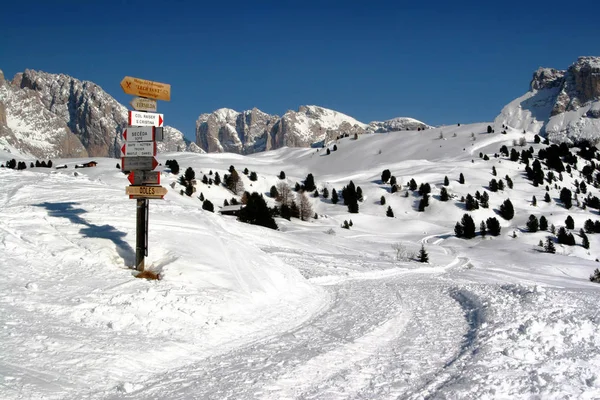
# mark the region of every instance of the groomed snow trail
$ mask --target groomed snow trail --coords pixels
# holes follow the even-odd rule
[[[396,269],[395,274],[385,270],[366,272],[361,280],[360,275],[313,278],[317,283],[321,281],[333,300],[328,308],[295,329],[219,356],[206,359],[140,385],[145,388],[128,394],[126,398],[158,398],[183,399],[191,397],[200,399],[297,399],[398,398],[421,392],[437,375],[456,360],[465,357],[465,337],[475,329],[465,317],[464,305],[457,301],[456,289],[435,278],[442,270],[426,266],[411,270]],[[301,254],[290,252],[286,261],[302,263]]]

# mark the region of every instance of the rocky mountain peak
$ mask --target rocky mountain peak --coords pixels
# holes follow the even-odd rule
[[[201,114],[198,118],[196,124],[196,144],[207,152],[231,152],[243,154],[247,154],[284,147],[307,147],[334,140],[339,136],[410,129],[427,128],[426,124],[411,118],[398,118],[383,122],[373,122],[368,125],[340,112],[314,105],[301,105],[297,111],[289,110],[282,117],[267,114],[256,108],[240,112],[231,109],[223,108],[210,113]]]
[[[559,142],[577,142],[584,139],[595,142],[600,140],[600,57],[587,57],[580,57],[565,71],[548,68],[540,68],[534,73],[529,92],[505,106],[501,113],[495,120],[496,127],[504,125],[521,130],[526,130],[547,135],[551,140]]]
[[[17,148],[21,148],[33,155],[40,157],[64,157],[97,156],[120,157],[120,151],[123,141],[121,135],[123,129],[127,124],[127,108],[119,103],[94,82],[79,80],[64,74],[54,74],[27,69],[23,72],[16,74],[12,81],[0,94],[0,102],[4,102],[7,108],[8,125],[12,133],[3,132],[3,136],[10,137],[12,142],[17,141]],[[186,151],[188,146],[181,132],[171,127],[165,126],[165,141],[158,143],[158,151]],[[58,131],[63,139],[57,140],[52,136]],[[50,146],[43,142],[55,143]],[[40,137],[46,138],[40,141]]]
[[[4,84],[5,78],[4,79],[4,74],[2,70],[0,70],[0,85]]]
[[[565,71],[558,70],[553,68],[545,68],[541,67],[534,72],[532,82],[531,80],[530,86],[531,90],[535,90],[548,89],[561,86],[563,83]]]

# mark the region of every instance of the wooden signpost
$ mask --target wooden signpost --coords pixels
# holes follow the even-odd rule
[[[121,149],[122,157],[121,169],[125,172],[129,172],[128,180],[132,184],[126,188],[126,193],[130,199],[136,199],[137,204],[136,223],[136,268],[139,272],[144,270],[148,247],[148,233],[149,199],[163,199],[167,192],[167,188],[160,186],[160,173],[153,171],[159,164],[155,157],[157,150],[156,141],[163,141],[163,131],[164,115],[155,113],[157,109],[156,100],[170,101],[170,85],[162,83],[126,76],[121,82],[121,86],[125,93],[139,97],[134,98],[130,104],[136,111],[128,111],[128,126],[123,132],[123,138],[125,142]]]

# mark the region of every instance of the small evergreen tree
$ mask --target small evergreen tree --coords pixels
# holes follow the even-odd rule
[[[281,171],[279,175],[279,179],[282,180],[286,179],[286,175],[284,171]]]
[[[489,234],[493,236],[497,236],[500,234],[501,230],[500,224],[498,220],[494,217],[493,217],[486,219],[486,223],[488,230]]]
[[[546,240],[546,242],[544,248],[545,252],[554,254],[556,251],[554,244],[551,238],[549,236]]]
[[[305,179],[304,184],[304,190],[311,192],[315,190],[316,188],[314,178],[312,174],[310,172]]]
[[[483,237],[485,237],[487,233],[487,229],[486,224],[484,220],[482,220],[480,224],[480,235]]]
[[[463,228],[463,234],[465,238],[469,239],[475,237],[475,233],[476,229],[475,224],[472,218],[469,214],[464,214],[461,220],[461,224]]]
[[[215,173],[214,181],[215,185],[219,185],[221,184],[221,180],[220,176],[218,172]]]
[[[194,187],[191,184],[186,186],[185,193],[187,196],[191,196],[192,195],[194,191]]]
[[[246,206],[241,209],[238,219],[242,222],[258,225],[274,229],[278,228],[271,214],[271,212],[262,196],[256,192],[254,192],[248,196]]]
[[[566,188],[563,188],[560,193],[560,199],[563,203],[566,209],[570,209],[572,206],[572,194],[570,190]]]
[[[548,192],[546,192],[544,196],[544,201],[548,203],[552,202],[551,201],[551,200],[550,196]]]
[[[275,185],[273,185],[270,189],[270,193],[269,193],[271,198],[277,199],[279,196],[278,190],[277,189]]]
[[[313,197],[318,198],[319,196],[318,188],[317,190],[316,188],[313,194]]]
[[[510,199],[506,199],[500,207],[500,213],[503,218],[507,220],[511,220],[514,216],[514,209]]]
[[[387,213],[386,211],[386,216],[389,217],[393,218],[394,216],[393,209],[392,211],[391,206],[388,206]]]
[[[573,219],[569,214],[565,220],[565,225],[567,229],[574,229],[574,221]]]
[[[387,204],[386,203],[385,197],[383,196],[381,196],[380,200],[380,204],[383,205]]]
[[[497,172],[495,166],[493,166],[492,169],[492,174],[493,176],[497,176]]]
[[[445,187],[442,187],[440,191],[440,201],[448,201],[449,197],[448,193]]]
[[[463,237],[464,233],[463,227],[460,222],[457,222],[455,226],[454,230],[456,237],[460,238]]]
[[[418,261],[422,263],[426,263],[429,261],[429,257],[425,249],[423,244],[422,244],[418,257]]]
[[[325,187],[322,192],[322,194],[323,198],[327,199],[329,196],[329,190]]]
[[[589,250],[590,244],[589,240],[586,234],[583,231],[579,233],[582,238],[582,247]]]
[[[535,195],[533,196],[532,197],[532,206],[537,206],[537,200]]]
[[[595,233],[594,222],[590,219],[589,219],[585,221],[584,225],[584,229],[586,233]]]
[[[337,204],[339,200],[339,198],[336,190],[334,189],[332,189],[331,198],[331,200],[333,204]]]
[[[214,212],[214,206],[212,202],[208,200],[205,200],[202,205],[202,209],[203,209],[210,212]]]
[[[537,232],[539,228],[539,224],[538,220],[536,216],[532,214],[532,216],[531,214],[527,223],[527,227],[529,232]]]
[[[207,185],[209,181],[208,182],[208,177],[205,175],[203,175],[202,182],[203,184]]]
[[[243,173],[244,175],[248,175],[249,171],[247,167],[245,169],[244,167]]]
[[[445,186],[448,186],[449,184],[449,180],[447,176],[444,177],[444,181],[443,185]]]
[[[194,178],[195,180],[195,174],[194,170],[190,167],[188,167],[185,172],[184,175],[185,179],[189,182],[191,182]]]
[[[386,169],[382,172],[381,177],[382,183],[387,183],[389,180],[391,176],[391,173],[389,169]]]
[[[205,200],[203,193],[201,192],[199,197],[197,198],[201,201],[204,202]]]
[[[252,181],[257,181],[257,173],[253,171],[250,173],[249,180]]]
[[[395,176],[391,176],[389,181],[391,186],[395,186],[397,182],[397,180]]]
[[[481,197],[480,204],[482,208],[486,208],[486,210],[489,206],[489,196],[487,192],[485,191],[484,191]]]
[[[460,184],[464,184],[465,183],[465,179],[463,173],[460,173],[459,178],[459,182]]]

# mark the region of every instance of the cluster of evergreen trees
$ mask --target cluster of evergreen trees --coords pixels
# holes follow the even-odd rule
[[[454,230],[456,236],[460,238],[470,239],[476,237],[476,227],[475,223],[473,219],[469,214],[465,213],[460,221],[456,223]],[[500,223],[495,217],[491,217],[484,221],[482,220],[480,224],[480,235],[483,237],[488,234],[492,236],[498,236],[501,231]]]
[[[4,167],[17,170],[23,170],[27,169],[27,164],[23,161],[16,161],[13,157],[13,159],[7,161],[5,166],[3,163],[0,167],[4,168]],[[32,161],[30,164],[30,168],[38,167],[47,168],[52,168],[53,164],[51,159],[47,161],[49,162],[36,160],[35,165]]]

